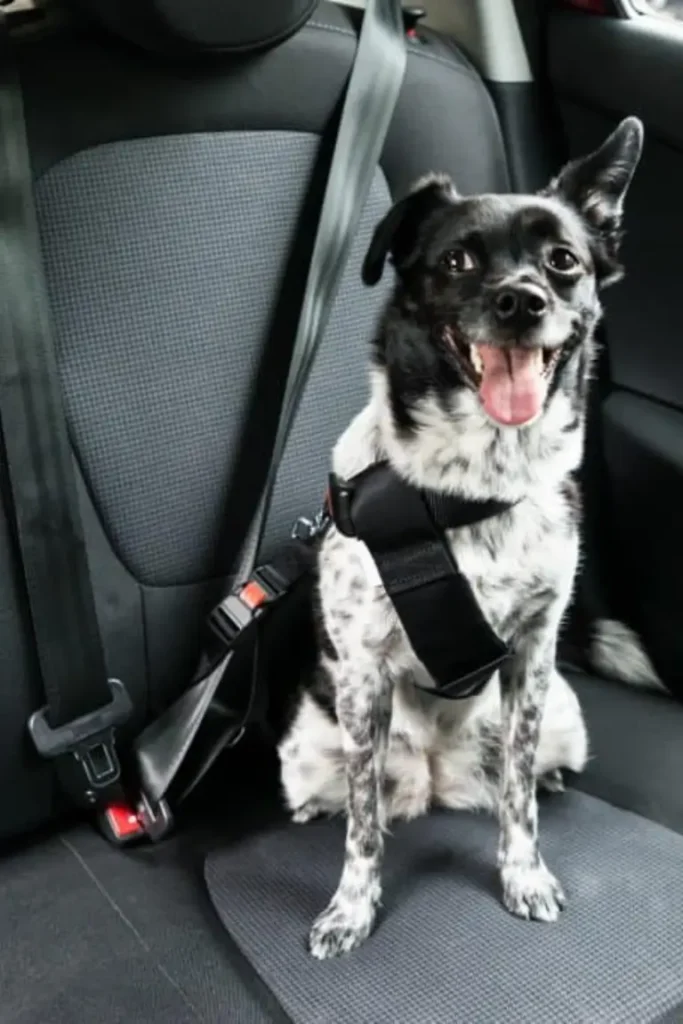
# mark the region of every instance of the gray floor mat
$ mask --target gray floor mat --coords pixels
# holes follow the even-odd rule
[[[339,877],[343,837],[341,821],[285,827],[238,843],[208,856],[205,875],[218,916],[296,1024],[626,1024],[650,1024],[683,1000],[683,886],[683,836],[582,793],[571,793],[544,801],[542,813],[543,852],[564,883],[570,902],[560,921],[552,926],[525,922],[510,917],[499,902],[495,869],[496,825],[491,819],[470,814],[439,814],[397,828],[387,844],[384,910],[378,929],[362,948],[345,959],[320,964],[307,956],[303,940],[313,918],[324,907]]]
[[[0,1020],[5,1024],[195,1024],[199,1023],[268,1024],[283,1017],[266,1010],[260,996],[251,991],[235,964],[229,940],[212,913],[199,870],[194,874],[184,862],[176,841],[132,852],[113,849],[91,829],[84,826],[0,861]]]

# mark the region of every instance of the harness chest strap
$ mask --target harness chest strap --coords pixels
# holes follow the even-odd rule
[[[246,642],[257,622],[274,604],[291,593],[300,580],[314,570],[316,552],[315,538],[322,534],[331,520],[344,535],[361,540],[366,546],[381,585],[387,590],[416,654],[438,686],[425,692],[452,699],[476,696],[509,654],[508,646],[495,634],[482,612],[466,578],[459,570],[445,539],[445,530],[474,524],[510,509],[511,503],[496,501],[476,501],[419,490],[406,483],[385,463],[377,463],[348,481],[331,474],[323,513],[312,523],[298,522],[291,539],[255,569],[247,581],[238,583],[213,610],[208,623],[217,645],[213,661],[220,662],[229,651]],[[239,737],[254,714],[255,685],[248,705],[236,722],[235,735]],[[453,645],[454,626],[457,630],[458,644]]]
[[[499,638],[486,619],[465,576],[460,571],[445,537],[445,530],[471,525],[507,511],[513,504],[496,500],[478,501],[420,490],[401,479],[384,461],[370,467],[349,481],[330,475],[327,503],[331,518],[341,534],[361,540],[369,550],[382,583],[393,604],[414,651],[437,685],[426,692],[450,699],[466,698],[477,695],[511,653],[507,645]]]

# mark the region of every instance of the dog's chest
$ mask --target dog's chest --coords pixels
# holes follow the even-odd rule
[[[446,534],[459,569],[465,576],[484,615],[502,639],[510,641],[537,615],[557,597],[568,593],[575,568],[577,549],[575,533],[568,520],[566,508],[558,496],[549,495],[544,501],[527,500],[504,515]],[[323,543],[320,561],[320,595],[325,624],[333,643],[353,659],[360,658],[362,652],[383,660],[397,679],[406,673],[420,678],[425,668],[418,662],[364,544],[333,531]],[[457,609],[454,609],[453,643],[466,643],[467,637],[458,633]]]
[[[479,493],[498,493],[489,477],[495,468],[502,476],[524,479],[526,496],[507,512],[445,535],[460,570],[465,576],[486,619],[503,640],[512,641],[556,596],[568,596],[576,565],[577,541],[572,511],[559,467],[544,457],[545,474],[531,473],[532,455],[530,444],[495,448],[505,468],[498,471],[483,448],[476,461],[469,451],[469,473],[453,460],[452,425],[445,424],[443,450],[448,450],[462,486]],[[343,660],[383,660],[395,677],[424,675],[424,669],[415,656],[365,545],[332,530],[324,539],[319,560],[321,609],[328,635]],[[350,425],[334,449],[334,471],[344,478],[352,478],[383,454],[388,445],[378,445],[379,425],[386,406],[370,403]],[[419,479],[422,486],[436,490],[438,486],[427,471],[433,460],[427,440],[442,436],[434,429],[419,445],[405,451],[397,443],[392,451],[397,460],[403,452],[405,476]],[[453,610],[453,644],[467,643],[466,623],[459,634],[458,609]]]
[[[546,605],[564,593],[571,584],[576,562],[576,539],[567,521],[566,509],[558,496],[550,494],[540,501],[527,501],[510,512],[466,529],[448,532],[447,538],[458,567],[467,579],[486,618],[503,639],[510,640]]]

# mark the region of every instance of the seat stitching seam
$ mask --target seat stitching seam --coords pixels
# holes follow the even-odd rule
[[[204,1019],[179,984],[169,973],[159,961],[142,935],[103,884],[82,855],[65,837],[61,835],[60,840],[64,847],[69,851],[100,893],[121,920],[125,924],[164,978],[178,994],[196,1019],[201,1023]]]
[[[311,20],[306,23],[305,27],[318,28],[342,34],[351,38],[357,39],[357,35],[350,30],[337,26],[330,25],[325,23]]]
[[[407,52],[419,59],[431,61],[442,65],[455,72],[461,73],[471,80],[483,83],[479,77],[468,68],[435,54],[419,52],[411,49]],[[338,33],[357,40],[357,35],[350,30],[316,21],[308,21],[304,27],[309,27]]]

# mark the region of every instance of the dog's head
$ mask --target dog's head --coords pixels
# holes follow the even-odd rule
[[[619,250],[623,201],[640,157],[643,135],[642,125],[636,118],[627,118],[595,153],[568,164],[540,195],[490,195],[459,197],[447,176],[434,175],[420,181],[407,196],[397,203],[377,227],[363,266],[363,280],[369,285],[379,281],[388,254],[397,272],[398,284],[392,308],[405,328],[409,322],[415,329],[391,333],[390,328],[378,343],[379,362],[399,361],[414,367],[426,387],[434,381],[453,398],[461,391],[464,412],[475,392],[488,420],[505,427],[523,427],[541,417],[558,391],[576,389],[589,370],[586,352],[601,311],[598,289],[620,278]],[[394,344],[400,351],[381,350]]]

